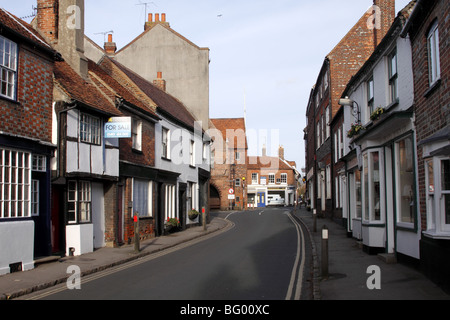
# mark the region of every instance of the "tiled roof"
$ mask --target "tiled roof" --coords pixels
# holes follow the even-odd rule
[[[31,25],[15,16],[2,8],[0,8],[0,25],[4,26],[26,39],[33,42],[43,48],[51,52],[57,53],[51,47],[37,31],[33,29]]]
[[[159,118],[156,114],[152,108],[142,101],[137,98],[129,91],[123,86],[115,79],[109,75],[99,66],[95,63],[89,59],[89,71],[93,73],[97,77],[105,84],[98,84],[101,85],[105,85],[109,88],[104,87],[104,90],[112,90],[114,94],[123,99],[127,102],[142,110],[147,114],[151,116],[155,119],[159,120]],[[94,81],[98,79],[93,78]]]
[[[160,111],[163,115],[172,117],[172,118],[191,129],[195,128],[195,118],[179,100],[162,90],[124,66],[116,61],[113,60],[114,64],[124,73],[152,100],[157,104],[157,111]]]
[[[250,156],[248,157],[247,166],[248,170],[270,169],[285,170],[294,170],[294,168],[290,165],[288,161],[284,161],[278,157],[272,157],[266,156],[260,157]]]
[[[117,116],[121,116],[122,114],[115,106],[114,102],[109,101],[95,86],[81,78],[69,65],[69,64],[63,61],[57,61],[55,64],[54,73],[56,82],[72,99],[76,100],[93,109],[109,115]]]
[[[215,128],[221,132],[223,138],[225,142],[227,138],[227,130],[233,130],[235,138],[234,147],[239,147],[239,143],[245,138],[245,148],[248,148],[246,133],[245,118],[223,118],[221,119],[211,119],[211,122]]]

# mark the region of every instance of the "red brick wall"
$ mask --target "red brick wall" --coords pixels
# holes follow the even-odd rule
[[[43,141],[51,142],[52,132],[52,113],[53,91],[53,62],[36,54],[30,49],[20,45],[19,52],[17,92],[17,99],[18,103],[11,102],[5,99],[0,98],[0,112],[1,116],[0,125],[0,131],[10,134],[39,139]]]
[[[450,2],[445,0],[437,1],[437,5],[424,17],[422,24],[413,35],[412,40],[413,67],[415,103],[417,141],[420,142],[443,128],[450,125],[450,91],[448,87],[448,75],[450,71],[449,54],[450,54],[449,45],[450,16]],[[428,31],[436,18],[438,22],[440,51],[441,83],[430,91],[427,40]],[[426,199],[425,172],[423,154],[423,149],[419,145],[418,150],[418,159],[420,208],[422,221],[422,229],[426,231]]]
[[[58,0],[37,0],[37,8],[38,6],[37,15],[37,28],[46,39],[52,42],[58,39],[58,18],[59,20],[58,11]]]

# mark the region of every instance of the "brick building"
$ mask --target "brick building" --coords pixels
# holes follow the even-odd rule
[[[209,132],[213,141],[211,167],[211,198],[212,208],[224,210],[237,208],[242,209],[246,207],[247,199],[246,201],[247,167],[247,153],[248,147],[247,143],[245,122],[244,118],[228,118],[224,119],[211,119],[211,127]],[[230,189],[234,189],[234,194],[229,194]]]
[[[308,195],[312,208],[316,209],[319,215],[331,216],[333,204],[332,199],[333,193],[332,152],[330,123],[340,107],[338,102],[348,82],[370,56],[390,27],[395,17],[395,0],[374,0],[374,6],[369,9],[326,57],[319,73],[316,83],[313,87],[307,109],[308,124],[305,130],[306,150],[306,160],[307,184]],[[313,138],[315,147],[312,147]]]
[[[419,197],[420,221],[422,234],[420,246],[421,267],[425,274],[447,291],[450,291],[450,279],[448,271],[450,267],[450,143],[450,95],[448,87],[449,83],[450,63],[449,58],[450,2],[443,0],[418,0],[416,7],[409,20],[403,32],[403,36],[411,38],[414,82],[415,110],[415,119],[417,143]]]
[[[50,163],[56,148],[52,141],[53,72],[55,60],[58,55],[30,25],[4,10],[0,9],[0,169],[0,274],[21,270],[33,269],[35,257],[47,256],[60,249],[56,234],[52,235],[52,221],[50,201],[50,182],[51,178]],[[55,225],[55,230],[60,227]]]
[[[271,206],[294,206],[297,200],[297,185],[300,175],[296,168],[296,162],[288,161],[284,158],[284,148],[280,145],[278,157],[270,157],[266,155],[259,157],[248,157],[247,180],[248,207],[253,208]]]

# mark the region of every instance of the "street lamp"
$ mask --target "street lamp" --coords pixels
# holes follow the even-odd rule
[[[357,102],[346,97],[347,98],[340,99],[339,101],[339,105],[344,106],[348,106],[352,107],[352,113],[355,118],[356,119],[358,124],[361,124],[361,112],[359,104]],[[356,109],[354,106],[356,103]]]

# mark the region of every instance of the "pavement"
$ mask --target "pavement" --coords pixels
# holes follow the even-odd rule
[[[329,220],[317,219],[317,232],[314,232],[312,214],[304,209],[292,210],[293,215],[301,221],[308,232],[306,236],[311,240],[312,252],[312,283],[313,299],[318,300],[450,300],[450,296],[429,280],[415,268],[398,263],[388,264],[377,256],[369,255],[363,252],[356,240],[348,238],[344,228],[340,225]],[[82,277],[106,270],[153,254],[170,252],[216,235],[227,230],[233,226],[229,221],[214,216],[205,231],[202,226],[189,228],[185,231],[141,242],[139,254],[134,251],[134,245],[126,245],[119,248],[112,248],[106,247],[81,256],[60,258],[37,265],[33,270],[9,274],[0,277],[0,300],[7,300],[14,299],[67,282],[69,277],[68,268],[74,265],[80,268]],[[330,275],[324,279],[321,274],[321,231],[325,224],[329,229],[329,262],[328,267]],[[380,283],[380,289],[369,290],[367,283],[375,283],[372,278],[373,274],[367,272],[370,265],[379,267]]]
[[[312,212],[302,208],[293,211],[294,216],[300,219],[306,228],[312,241],[313,261],[313,296],[315,300],[450,300],[450,295],[446,293],[424,275],[414,266],[397,262],[393,262],[381,255],[370,255],[364,252],[357,240],[347,236],[347,232],[342,225],[327,219],[316,219],[316,232],[314,232]],[[328,277],[322,277],[322,229],[325,225],[328,229]],[[375,283],[380,285],[374,288]]]

